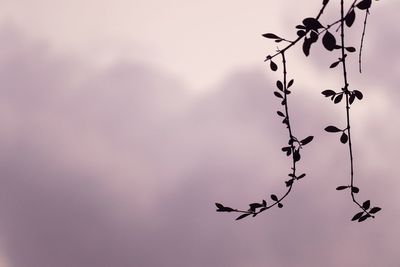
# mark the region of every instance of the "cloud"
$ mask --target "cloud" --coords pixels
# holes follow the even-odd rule
[[[154,67],[128,62],[121,62],[107,69],[97,69],[81,59],[58,54],[39,42],[31,40],[16,30],[3,30],[0,34],[1,57],[0,70],[0,119],[2,127],[0,131],[0,178],[0,242],[10,267],[164,266],[306,266],[398,266],[396,247],[399,238],[397,197],[400,184],[396,181],[396,150],[394,144],[400,131],[394,124],[388,125],[389,133],[375,126],[389,114],[397,114],[398,108],[393,105],[377,110],[376,115],[366,118],[364,126],[355,126],[356,173],[363,199],[368,197],[385,209],[375,220],[361,224],[350,223],[349,219],[355,210],[348,196],[334,190],[337,185],[348,183],[348,168],[347,151],[334,136],[325,134],[321,129],[330,121],[340,121],[340,112],[327,112],[326,102],[295,83],[290,105],[294,128],[299,137],[315,134],[315,141],[304,150],[300,168],[308,174],[285,202],[285,207],[249,220],[234,223],[232,214],[216,214],[213,203],[217,201],[240,207],[284,190],[284,179],[289,169],[287,158],[279,150],[286,143],[287,134],[274,112],[281,107],[273,97],[274,81],[259,69],[239,70],[226,78],[214,91],[201,97],[192,95],[178,79]]]

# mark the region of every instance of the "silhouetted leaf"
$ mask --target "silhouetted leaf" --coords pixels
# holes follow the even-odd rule
[[[309,143],[313,140],[314,137],[312,136],[308,136],[308,137],[304,139],[300,142],[302,144],[300,145],[305,145]]]
[[[215,203],[215,204],[217,207],[217,208],[221,209],[225,207],[223,205],[219,203]]]
[[[302,48],[305,55],[308,56],[309,56],[311,46],[312,42],[307,38],[305,38],[303,44]]]
[[[345,22],[348,27],[351,27],[353,24],[355,20],[356,14],[353,8],[347,15],[345,18]]]
[[[336,94],[335,91],[329,89],[327,90],[322,91],[322,94],[326,97],[332,96]]]
[[[350,187],[348,186],[339,186],[335,189],[338,190],[344,190]]]
[[[273,39],[280,39],[282,38],[272,33],[267,33],[262,35],[262,36],[266,38]]]
[[[307,30],[317,30],[324,27],[323,26],[317,19],[316,19],[312,17],[308,17],[303,20],[303,23]]]
[[[360,2],[355,6],[358,8],[362,10],[364,10],[370,8],[371,4],[372,4],[372,0],[364,0]]]
[[[352,190],[352,192],[355,193],[359,193],[359,188],[358,187],[354,187],[353,185]]]
[[[286,152],[286,155],[289,156],[291,155],[291,149],[292,151],[291,147],[284,147],[283,146],[282,151]]]
[[[325,128],[325,131],[334,133],[335,132],[339,132],[343,131],[338,128],[334,126],[329,126]]]
[[[361,91],[355,90],[353,91],[356,97],[360,100],[362,100],[363,96],[364,95],[360,92]]]
[[[337,95],[334,100],[334,102],[335,104],[340,103],[343,97],[343,96],[342,92],[341,94]]]
[[[244,218],[250,215],[252,213],[247,213],[243,214],[236,218],[236,220],[239,220]]]
[[[304,173],[302,174],[301,175],[297,177],[297,179],[301,179],[305,177],[307,175]]]
[[[352,47],[346,47],[345,49],[349,52],[355,52],[356,50],[356,48]]]
[[[306,29],[304,25],[296,25],[296,27],[294,28],[304,30]]]
[[[302,37],[307,33],[303,30],[299,30],[298,29],[297,34],[299,37]]]
[[[371,210],[369,212],[369,213],[374,214],[380,211],[382,209],[379,207],[375,207],[371,208]]]
[[[348,135],[347,134],[343,132],[340,138],[340,141],[344,144],[346,144],[348,140]]]
[[[265,208],[267,205],[267,204],[266,200],[263,200],[262,203]]]
[[[353,216],[354,217],[350,220],[354,221],[359,219],[364,213],[362,210],[361,212],[359,212]]]
[[[322,42],[325,48],[330,51],[334,50],[336,45],[336,40],[333,34],[332,34],[328,31],[327,30],[322,39]]]
[[[277,114],[282,117],[286,117],[285,116],[281,111],[277,111]]]
[[[362,206],[365,210],[369,208],[370,206],[370,200],[365,201],[362,205]]]
[[[219,203],[216,203],[214,204],[218,207],[217,212],[231,212],[235,210],[229,207],[226,207]]]
[[[274,94],[275,96],[279,98],[283,98],[283,97],[279,92],[275,91]]]
[[[276,83],[277,88],[282,91],[283,91],[283,86],[282,82],[278,80]]]
[[[336,68],[334,67],[338,66],[338,64],[342,61],[338,60],[340,61],[337,61],[331,64],[330,67],[331,68]]]
[[[292,186],[294,180],[293,179],[289,179],[291,180],[285,181],[286,186],[288,187]]]
[[[270,67],[272,71],[276,71],[278,68],[278,67],[271,59],[270,63]]]
[[[311,43],[313,43],[317,42],[319,36],[315,31],[311,31],[309,40],[310,40]]]
[[[258,208],[263,207],[263,205],[259,203],[252,203],[248,205],[252,208]]]
[[[270,196],[273,201],[278,201],[278,197],[274,194],[270,194],[272,195]]]
[[[368,218],[372,216],[368,214],[365,214],[365,215],[359,218],[358,221],[359,222],[360,222],[364,221]]]
[[[288,83],[287,88],[291,87],[293,85],[294,81],[292,78]]]
[[[293,158],[295,162],[299,161],[301,158],[301,156],[298,149],[294,151]]]
[[[351,105],[354,101],[356,97],[354,93],[350,95],[349,100],[349,104]]]
[[[278,205],[278,208],[283,208],[283,204],[282,203],[278,203],[277,207]]]

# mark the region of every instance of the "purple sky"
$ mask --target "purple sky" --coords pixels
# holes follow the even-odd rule
[[[349,176],[348,150],[336,137],[323,131],[326,125],[344,123],[344,106],[331,104],[319,92],[341,85],[340,71],[327,68],[336,57],[314,46],[310,58],[305,58],[298,47],[288,54],[289,75],[295,79],[290,106],[294,130],[298,136],[316,135],[314,141],[304,149],[299,168],[308,174],[285,201],[283,209],[273,209],[254,218],[235,222],[233,214],[216,214],[214,202],[245,208],[248,203],[266,198],[272,193],[280,194],[285,190],[283,182],[290,167],[288,159],[279,151],[286,142],[287,133],[275,115],[279,105],[272,93],[281,73],[271,73],[262,59],[277,46],[260,36],[269,31],[293,37],[294,27],[302,18],[315,15],[320,7],[321,0],[266,3],[260,0],[249,3],[241,1],[125,0],[111,1],[73,0],[60,2],[47,0],[35,1],[3,0],[0,20],[0,267],[174,267],[311,266],[398,267],[400,263],[397,246],[400,241],[400,184],[397,171],[400,103],[399,82],[400,64],[398,14],[400,3],[395,1],[373,2],[364,49],[364,74],[357,74],[357,55],[349,59],[351,85],[363,91],[365,98],[352,106],[356,183],[361,188],[360,197],[384,208],[377,218],[360,224],[349,221],[357,211],[347,193],[335,191],[337,185],[347,184]],[[349,35],[351,44],[358,46],[361,21]],[[327,16],[333,18],[334,13],[327,11]]]

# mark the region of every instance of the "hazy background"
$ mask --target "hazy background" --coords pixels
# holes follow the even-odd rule
[[[340,143],[337,136],[322,131],[328,125],[345,125],[344,105],[334,105],[320,94],[321,90],[341,88],[340,68],[329,71],[328,67],[340,55],[326,52],[319,45],[313,46],[310,57],[304,58],[299,45],[287,54],[289,76],[295,79],[290,105],[295,134],[300,138],[315,134],[315,140],[303,150],[299,170],[308,173],[285,201],[283,209],[273,209],[254,218],[235,222],[233,214],[215,213],[214,201],[245,209],[248,203],[266,198],[272,193],[282,194],[290,163],[279,149],[287,142],[287,133],[275,114],[280,105],[272,93],[281,73],[272,73],[262,59],[276,49],[276,44],[262,37],[262,33],[273,32],[291,39],[295,38],[295,27],[304,17],[315,16],[320,8],[321,0],[295,1],[161,0],[75,0],[65,1],[43,0],[0,0],[0,267],[162,267],[323,266],[398,267],[400,263],[397,247],[400,241],[400,184],[398,175],[400,76],[398,1],[373,1],[364,48],[364,73],[357,74],[357,54],[349,58],[351,88],[363,90],[364,100],[351,106],[356,185],[361,189],[359,197],[383,208],[377,218],[358,224],[349,220],[358,211],[347,193],[335,191],[336,186],[349,184],[348,148]],[[358,48],[362,23],[359,11],[354,28],[348,34],[349,42]],[[336,18],[339,1],[332,1],[323,21],[328,22]]]

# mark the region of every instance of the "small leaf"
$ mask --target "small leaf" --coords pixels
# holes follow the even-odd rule
[[[365,201],[362,205],[363,209],[367,210],[370,206],[370,200]]]
[[[283,97],[279,92],[275,91],[274,94],[275,96],[279,98],[283,98]]]
[[[336,40],[333,34],[332,34],[328,31],[327,30],[322,39],[322,42],[324,46],[327,50],[332,51],[335,49],[336,44]]]
[[[292,186],[294,180],[293,179],[289,179],[291,180],[285,181],[286,186],[288,187]]]
[[[350,187],[348,186],[339,186],[335,189],[338,190],[344,190]]]
[[[285,116],[281,111],[277,111],[277,114],[282,117],[286,117]]]
[[[356,48],[352,47],[346,47],[345,49],[349,52],[355,52],[356,50]]]
[[[354,221],[359,219],[364,213],[362,210],[361,212],[359,212],[353,216],[354,217],[350,220]]]
[[[305,145],[309,143],[313,140],[314,137],[312,136],[308,136],[308,137],[304,139],[300,142],[302,144],[300,145]]]
[[[359,218],[358,221],[359,222],[360,222],[364,221],[368,218],[372,216],[368,214],[365,214],[365,215]]]
[[[325,131],[334,133],[335,132],[339,132],[343,131],[338,128],[334,126],[329,126],[325,128]]]
[[[316,19],[312,17],[308,17],[303,20],[303,23],[307,30],[317,30],[321,28],[324,28],[322,24]]]
[[[263,206],[263,205],[259,203],[253,203],[249,204],[251,212],[252,211],[254,211],[258,208],[264,207]]]
[[[343,132],[340,138],[340,141],[344,144],[346,144],[348,140],[348,135],[347,134]]]
[[[294,151],[293,158],[295,162],[299,161],[301,158],[301,156],[298,149]]]
[[[370,0],[364,0],[360,2],[355,6],[358,8],[362,10],[363,10],[367,9],[371,7],[372,1]]]
[[[225,207],[223,205],[219,203],[215,203],[215,204],[217,207],[217,208],[221,209]]]
[[[243,214],[236,218],[236,220],[239,220],[244,218],[250,215],[252,213],[247,213]]]
[[[299,29],[305,30],[306,29],[304,25],[296,25],[297,26],[294,28]]]
[[[299,30],[298,29],[297,34],[299,37],[302,37],[307,33],[303,30]]]
[[[338,66],[338,64],[342,61],[338,60],[340,61],[337,61],[331,64],[330,67],[331,68],[336,68],[334,67]]]
[[[271,59],[270,63],[270,67],[272,71],[276,71],[278,68],[279,67],[275,64],[277,63],[274,63]]]
[[[263,200],[262,203],[265,208],[267,205],[267,204],[266,200]]]
[[[334,100],[335,105],[336,104],[340,103],[343,97],[343,93],[342,93],[338,95],[337,95]]]
[[[369,213],[374,214],[380,211],[382,209],[379,207],[373,207],[369,212]]]
[[[328,89],[329,90],[325,90],[321,93],[326,97],[332,96],[336,94],[335,91]]]
[[[273,201],[278,201],[278,197],[274,194],[270,194],[272,195],[270,196]]]
[[[262,35],[262,36],[266,38],[273,39],[280,39],[282,38],[272,33],[267,33]]]
[[[283,204],[282,203],[278,203],[277,207],[278,205],[278,208],[283,208]]]
[[[311,43],[313,43],[317,42],[319,36],[315,31],[311,31],[310,35],[310,39],[309,37]]]
[[[363,96],[364,95],[360,92],[361,91],[355,90],[353,91],[356,97],[360,100],[362,100]]]
[[[297,177],[297,179],[301,179],[305,177],[307,175],[304,173],[302,174],[301,175]]]
[[[277,88],[282,91],[283,91],[283,86],[282,82],[278,80],[276,83]]]
[[[294,81],[294,79],[291,79],[288,83],[287,88],[291,87],[293,85]]]
[[[312,42],[307,38],[305,38],[303,44],[302,48],[305,55],[308,56],[309,56],[310,52],[310,50]]]
[[[352,190],[352,192],[355,193],[359,193],[359,191],[360,191],[358,187],[354,187],[353,185]]]
[[[356,97],[355,94],[351,94],[349,98],[349,104],[351,105],[354,101]]]
[[[356,14],[353,8],[347,15],[345,18],[345,22],[348,27],[351,27],[353,24],[355,20]]]

